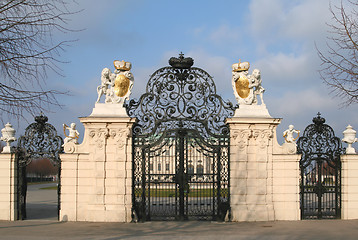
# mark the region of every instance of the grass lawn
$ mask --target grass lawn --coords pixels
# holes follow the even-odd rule
[[[50,181],[46,182],[27,182],[27,185],[35,185],[42,184],[55,183],[59,183],[57,182]]]
[[[53,187],[48,187],[40,188],[40,190],[56,190],[59,188],[56,186],[51,186]]]
[[[213,189],[212,189],[206,188],[208,189],[190,189],[188,193],[186,191],[185,196],[188,195],[188,197],[212,197],[217,195],[217,191],[216,189],[213,193]],[[150,196],[153,197],[175,197],[175,193],[176,193],[175,189],[157,189],[154,188],[150,189]],[[134,191],[136,191],[136,197],[140,197],[142,194],[142,190],[138,188]],[[227,189],[221,189],[221,197],[226,197],[227,195]],[[146,190],[146,197],[148,197],[148,190]],[[177,190],[177,195],[179,195],[179,190]]]

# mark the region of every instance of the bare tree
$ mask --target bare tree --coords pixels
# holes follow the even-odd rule
[[[6,114],[14,117],[21,118],[25,112],[29,113],[33,115],[43,111],[49,110],[52,105],[61,106],[55,98],[60,94],[65,93],[55,90],[49,90],[45,89],[45,80],[49,70],[54,71],[60,75],[61,70],[59,66],[61,53],[70,41],[57,40],[59,34],[75,31],[67,28],[69,21],[69,17],[76,12],[69,10],[70,3],[65,0],[0,0],[0,119]]]
[[[49,159],[43,158],[44,159],[40,159],[32,160],[31,162],[26,168],[27,175],[28,174],[32,174],[37,176],[35,177],[39,177],[42,179],[43,177],[47,177],[53,175],[57,175],[59,170],[58,167],[59,166],[54,166],[50,161]]]
[[[328,25],[330,29],[330,35],[327,40],[326,44],[327,48],[325,52],[317,48],[318,54],[322,62],[320,72],[321,77],[326,84],[331,88],[333,94],[343,100],[345,104],[349,105],[354,103],[358,103],[358,11],[358,2],[349,1],[344,4],[341,2],[340,6],[329,7],[332,14],[333,23]]]

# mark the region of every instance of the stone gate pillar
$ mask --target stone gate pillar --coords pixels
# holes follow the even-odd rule
[[[16,175],[17,171],[15,159],[15,153],[0,153],[0,220],[13,221],[17,220],[17,200],[16,202],[17,194],[17,177]]]
[[[346,220],[353,219],[358,219],[358,154],[346,154],[341,156],[341,162],[342,166],[341,175],[341,187],[342,185],[341,194],[341,205],[342,207],[341,218]]]
[[[125,117],[108,117],[93,115],[79,119],[84,124],[85,130],[83,143],[79,145],[72,142],[67,143],[64,147],[65,154],[61,155],[62,164],[61,183],[61,203],[60,220],[65,221],[90,221],[113,222],[131,222],[132,194],[132,147],[131,128],[136,119]]]
[[[136,119],[128,117],[124,104],[125,100],[129,100],[134,80],[133,74],[130,72],[131,66],[130,62],[114,60],[114,73],[108,68],[103,68],[101,75],[101,84],[97,88],[98,98],[90,116],[79,118],[85,128],[84,139],[81,145],[77,144],[78,132],[75,128],[75,124],[71,124],[71,129],[65,126],[64,130],[69,130],[69,135],[65,139],[64,149],[65,153],[61,155],[62,164],[61,181],[61,201],[60,220],[65,221],[121,222],[131,222],[132,194],[132,126]],[[103,95],[106,103],[99,103]]]
[[[240,107],[236,109],[234,117],[227,119],[230,130],[230,202],[232,217],[232,221],[260,221],[283,220],[298,220],[299,216],[299,155],[296,154],[296,146],[294,142],[280,146],[277,141],[276,129],[281,120],[280,118],[272,118],[269,113],[264,103],[263,96],[265,90],[262,86],[261,73],[259,69],[255,69],[249,74],[250,63],[240,61],[232,65],[232,85],[235,97]]]
[[[230,142],[230,187],[231,199],[232,221],[268,221],[275,220],[273,202],[273,179],[272,174],[273,158],[273,143],[272,139],[276,137],[276,126],[280,123],[280,119],[274,118],[258,118],[234,117],[226,120],[229,125],[231,137]]]

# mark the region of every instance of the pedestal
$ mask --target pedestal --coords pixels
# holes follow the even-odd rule
[[[342,213],[341,218],[347,220],[358,219],[358,154],[348,154],[346,155],[342,155],[341,158],[342,169],[341,172],[341,182],[342,188],[341,199]]]
[[[96,103],[94,108],[93,109],[91,114],[90,117],[128,117],[126,110],[123,106],[123,104],[112,104],[100,103]]]
[[[259,118],[257,119],[264,118],[272,118],[269,113],[267,107],[266,109],[266,105],[262,104],[263,105],[240,105],[240,106],[235,112],[234,118]]]
[[[272,166],[273,144],[272,140],[275,135],[275,130],[281,119],[256,117],[234,117],[226,120],[229,125],[231,137],[230,142],[230,184],[232,219],[234,221],[271,221],[275,219],[274,213],[272,189],[273,189]]]
[[[0,220],[13,221],[17,220],[17,182],[15,158],[15,154],[0,153]]]

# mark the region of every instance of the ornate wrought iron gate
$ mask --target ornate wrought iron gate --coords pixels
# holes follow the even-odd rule
[[[42,158],[48,158],[54,166],[58,166],[59,170],[58,177],[58,182],[60,179],[61,167],[59,154],[63,152],[62,143],[63,145],[63,139],[57,135],[57,131],[51,124],[47,123],[48,119],[46,116],[41,115],[35,117],[35,122],[29,125],[25,130],[25,134],[18,139],[18,144],[16,153],[17,167],[17,183],[18,189],[17,193],[18,211],[18,220],[23,220],[27,218],[26,209],[26,196],[27,190],[26,167],[34,160]],[[58,212],[60,209],[60,182],[58,184]]]
[[[229,210],[229,130],[225,123],[226,118],[233,115],[235,110],[232,104],[224,101],[216,93],[216,88],[211,76],[202,69],[192,67],[194,59],[186,58],[181,54],[179,58],[172,58],[168,61],[172,67],[165,67],[158,70],[149,79],[146,90],[139,100],[131,100],[126,107],[129,116],[136,117],[138,121],[133,129],[133,217],[136,216],[140,221],[168,219],[176,220],[197,219],[223,219]]]
[[[325,123],[325,119],[319,115],[313,119],[313,123],[306,127],[303,136],[299,138],[297,143],[298,153],[302,155],[300,162],[301,174],[301,181],[300,185],[301,189],[300,195],[301,213],[301,219],[320,219],[341,218],[341,166],[340,155],[343,153],[340,139],[336,137],[332,128]]]

